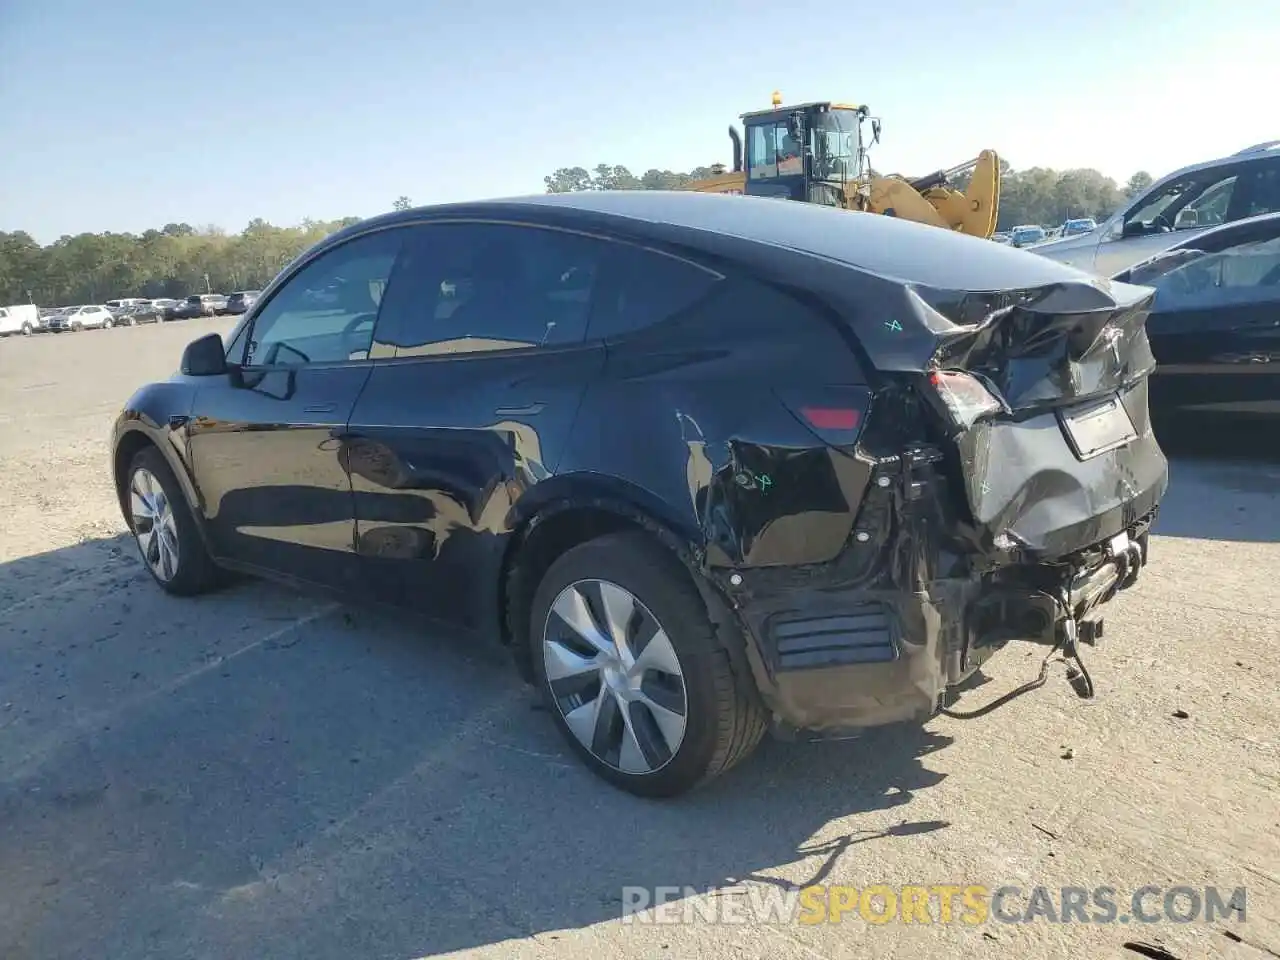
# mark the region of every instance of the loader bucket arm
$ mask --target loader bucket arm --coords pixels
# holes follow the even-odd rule
[[[895,176],[872,176],[868,185],[868,192],[865,207],[869,212],[896,217],[937,227],[948,227],[949,225],[932,203],[906,180]]]
[[[948,226],[960,232],[982,238],[988,238],[994,233],[997,220],[1000,192],[1000,174],[999,159],[996,153],[988,150],[981,153],[979,157],[960,168],[956,168],[957,173],[962,169],[970,174],[969,184],[963,193],[949,186],[932,186],[924,191],[924,195],[937,210]]]

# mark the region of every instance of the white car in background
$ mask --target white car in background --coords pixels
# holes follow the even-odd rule
[[[18,333],[29,335],[42,328],[39,310],[33,303],[12,306],[0,307],[0,337]]]
[[[66,308],[64,311],[49,318],[47,324],[49,330],[55,332],[71,331],[76,332],[86,329],[108,329],[115,325],[115,318],[105,305],[80,305]]]
[[[1184,168],[1163,177],[1092,231],[1034,246],[1035,253],[1072,266],[1109,277],[1213,227],[1280,210],[1280,140],[1252,146],[1233,155]]]

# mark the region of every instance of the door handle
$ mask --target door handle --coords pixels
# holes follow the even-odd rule
[[[317,404],[309,405],[304,408],[304,413],[331,413],[336,409],[336,405],[332,403]]]
[[[545,408],[545,403],[541,402],[536,402],[528,405],[516,407],[500,407],[495,410],[495,415],[502,416],[526,416],[535,415],[541,412]]]

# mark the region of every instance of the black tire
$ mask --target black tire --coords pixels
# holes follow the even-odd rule
[[[82,323],[76,322],[70,325],[71,332],[80,332],[84,329]]]
[[[23,323],[21,330],[22,335],[27,336],[31,336],[33,333],[33,327],[29,321]]]
[[[115,320],[109,318],[104,320],[101,326],[101,329],[112,329],[115,324]]]
[[[146,447],[136,454],[130,464],[126,480],[126,503],[128,503],[135,476],[139,470],[146,470],[156,479],[171,507],[177,536],[178,550],[177,572],[167,581],[158,576],[148,561],[131,517],[130,524],[143,564],[157,584],[168,593],[179,596],[191,596],[206,592],[218,586],[221,581],[218,569],[210,557],[197,527],[195,518],[175,476],[161,453],[153,447]]]
[[[753,751],[766,731],[767,716],[751,678],[734,671],[729,654],[699,592],[680,562],[645,534],[630,532],[601,537],[569,550],[552,564],[537,589],[532,603],[529,636],[537,686],[566,742],[592,771],[622,790],[644,797],[672,797],[686,792],[730,769]],[[583,580],[605,580],[625,589],[650,611],[662,627],[675,651],[684,680],[686,724],[681,744],[661,767],[644,774],[627,773],[597,758],[570,730],[547,679],[543,642],[552,605],[566,587]]]

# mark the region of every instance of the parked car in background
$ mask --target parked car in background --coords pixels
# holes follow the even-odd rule
[[[1047,235],[1045,229],[1037,225],[1020,225],[1012,228],[1010,232],[1010,245],[1016,248],[1020,248],[1039,243],[1045,240]]]
[[[162,322],[166,318],[166,312],[179,302],[168,298],[157,298],[157,299],[145,301],[134,308],[129,316],[133,324]]]
[[[8,336],[14,334],[30,335],[43,327],[38,307],[33,304],[20,304],[9,306],[0,307],[0,336]]]
[[[1233,155],[1184,168],[1159,180],[1091,232],[1036,247],[1037,254],[1109,277],[1213,226],[1272,212],[1280,212],[1280,140],[1247,148]]]
[[[225,312],[227,305],[227,299],[224,295],[208,293],[192,295],[173,309],[173,319],[188,319],[201,316],[212,317]]]
[[[1103,603],[1135,581],[1146,561],[1147,530],[1167,486],[1167,463],[1147,424],[1146,377],[1154,365],[1142,326],[1150,289],[1096,279],[1035,255],[897,218],[852,216],[831,207],[694,192],[595,191],[420,209],[364,220],[321,241],[278,276],[225,339],[213,332],[187,345],[179,375],[139,389],[119,414],[111,440],[119,505],[155,583],[174,595],[210,588],[220,566],[268,574],[406,607],[507,643],[571,748],[596,774],[638,795],[677,795],[749,755],[768,727],[829,734],[927,717],[1000,647],[1017,640],[1054,646],[1096,636]]]
[[[1010,234],[1006,231],[994,233],[991,238],[994,242],[1001,244],[1010,244]]]
[[[117,310],[112,311],[115,319],[115,326],[135,326],[140,322],[138,318],[139,313],[148,307],[150,300],[134,300],[134,301]]]
[[[1146,328],[1158,366],[1150,386],[1152,414],[1163,420],[1184,423],[1190,417],[1215,416],[1224,422],[1250,418],[1280,418],[1280,214],[1271,214],[1221,226],[1182,240],[1173,247],[1121,273],[1116,279],[1155,287],[1156,297]]]
[[[247,309],[251,307],[260,295],[261,291],[253,290],[234,292],[227,297],[225,313],[236,315],[245,313]]]
[[[1065,238],[1086,234],[1097,229],[1096,219],[1091,218],[1076,218],[1066,220],[1058,230],[1058,236]]]
[[[137,306],[146,302],[145,298],[123,298],[106,301],[105,306],[117,320],[124,320],[132,309]]]
[[[85,329],[109,329],[115,325],[115,316],[103,305],[80,305],[66,308],[60,313],[48,319],[48,328],[55,333],[67,331],[78,332]]]

